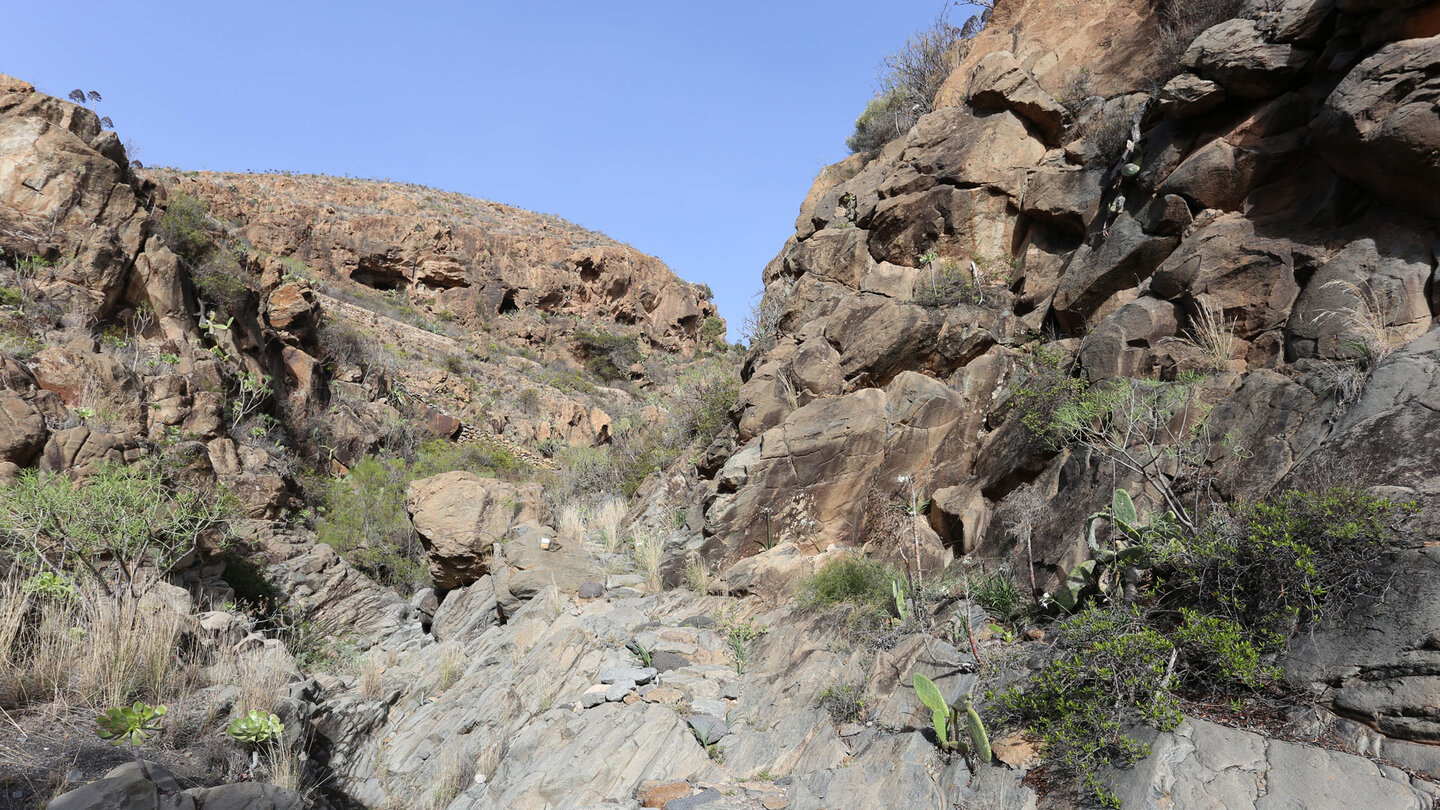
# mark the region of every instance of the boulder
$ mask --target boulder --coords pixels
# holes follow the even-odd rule
[[[1434,217],[1440,217],[1440,201],[1433,192],[1440,180],[1440,118],[1436,114],[1433,101],[1440,90],[1440,37],[1400,41],[1386,46],[1359,63],[1331,93],[1311,127],[1321,154],[1335,171],[1379,195],[1419,209]]]
[[[1124,305],[1102,321],[1083,341],[1080,352],[1080,363],[1091,382],[1119,377],[1139,377],[1154,376],[1155,368],[1153,351],[1163,339],[1175,336],[1179,330],[1176,308],[1169,302],[1149,297],[1142,297]]]
[[[1255,20],[1237,18],[1224,21],[1200,34],[1181,58],[1181,65],[1220,84],[1229,95],[1239,98],[1265,98],[1280,94],[1295,80],[1310,58],[1311,52],[1288,43],[1269,42],[1262,34]]]
[[[503,550],[492,571],[496,599],[500,610],[505,616],[513,615],[523,603],[533,598],[547,587],[557,588],[558,596],[575,596],[583,584],[604,575],[590,560],[579,541],[559,541],[553,529],[531,520],[512,525],[502,539]]]
[[[1058,145],[1065,117],[1065,109],[1041,88],[1009,51],[994,51],[984,56],[977,65],[970,86],[969,104],[978,111],[1008,109],[1025,119],[1043,134],[1045,142],[1053,146]]]
[[[31,460],[44,445],[48,434],[44,418],[30,403],[11,393],[0,392],[0,462],[7,462],[22,466],[28,465]]]
[[[1165,116],[1173,118],[1184,118],[1203,114],[1214,109],[1224,101],[1226,96],[1223,88],[1215,82],[1187,73],[1182,73],[1169,80],[1159,92],[1159,108]]]
[[[493,548],[515,524],[538,520],[542,513],[541,492],[538,484],[517,486],[495,479],[482,479],[469,472],[455,471],[412,482],[407,489],[406,506],[429,556],[431,574],[438,588],[448,589],[470,584],[490,572]]]
[[[722,544],[728,556],[739,556],[785,540],[818,550],[833,542],[857,539],[857,528],[864,524],[865,494],[872,476],[882,461],[887,428],[884,393],[873,388],[838,397],[817,401],[790,414],[780,425],[766,431],[733,456],[717,476],[723,491],[707,511],[705,533]]]
[[[50,436],[43,449],[38,465],[41,470],[54,473],[71,472],[80,476],[91,475],[106,463],[124,464],[128,442],[119,436],[80,426],[59,431]]]

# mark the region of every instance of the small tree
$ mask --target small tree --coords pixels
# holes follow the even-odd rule
[[[23,471],[0,500],[0,548],[30,556],[61,577],[69,570],[85,571],[108,597],[116,595],[116,583],[131,596],[138,596],[195,549],[205,535],[222,529],[234,508],[232,498],[203,488],[180,488],[170,495],[164,477],[154,462],[146,461],[131,465],[107,464],[84,481],[73,481],[65,476],[31,470]]]

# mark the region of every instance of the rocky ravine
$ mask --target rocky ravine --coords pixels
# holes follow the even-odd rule
[[[1159,74],[1148,56],[1166,24],[1139,0],[1091,3],[1001,2],[925,118],[876,156],[856,156],[825,171],[803,203],[795,236],[765,270],[767,335],[750,350],[732,430],[695,458],[651,478],[617,531],[664,546],[654,578],[685,587],[657,593],[645,567],[607,547],[604,528],[565,525],[533,488],[454,472],[410,484],[405,500],[441,588],[405,598],[374,583],[285,519],[288,487],[276,459],[205,427],[224,412],[195,381],[235,374],[207,352],[186,300],[187,277],[150,232],[144,202],[154,192],[82,111],[7,80],[0,87],[0,198],[11,209],[4,236],[83,257],[46,280],[47,293],[101,317],[144,300],[181,357],[177,382],[127,378],[93,348],[45,347],[26,364],[3,357],[5,461],[75,470],[142,450],[135,436],[80,426],[52,432],[45,419],[73,408],[55,370],[89,362],[139,412],[193,430],[210,471],[255,494],[245,532],[278,588],[309,621],[347,635],[364,656],[359,669],[293,676],[276,711],[310,738],[310,761],[335,806],[780,808],[1072,806],[1069,792],[1048,789],[1023,738],[996,738],[997,763],[973,765],[936,748],[910,677],[920,671],[958,695],[986,672],[977,660],[1043,660],[1048,642],[983,636],[973,649],[920,632],[857,645],[853,627],[793,604],[802,577],[852,547],[897,559],[894,509],[915,491],[931,505],[913,540],[926,570],[1015,559],[1023,515],[1046,591],[1085,555],[1080,526],[1118,484],[1141,488],[1092,455],[1035,441],[1012,405],[1038,349],[1073,362],[1088,381],[1203,372],[1211,422],[1249,457],[1213,456],[1214,487],[1226,500],[1255,499],[1289,483],[1345,476],[1419,501],[1387,591],[1293,642],[1282,664],[1291,687],[1314,698],[1277,736],[1192,718],[1153,739],[1153,755],[1113,778],[1124,807],[1433,808],[1440,793],[1435,526],[1440,339],[1433,327],[1438,240],[1431,183],[1439,171],[1440,15],[1433,4],[1388,0],[1255,0],[1185,44],[1178,76]],[[467,228],[428,219],[424,192],[338,181],[313,199],[288,178],[202,176],[171,179],[233,218],[269,268],[268,302],[285,283],[279,257],[299,257],[321,276],[421,295],[477,319],[513,306],[591,307],[682,353],[705,306],[625,254],[637,280],[624,291],[587,277],[586,237],[566,230],[518,271],[485,251],[510,214],[487,206]],[[306,353],[309,304],[272,308],[266,325],[297,324],[276,342],[240,339],[229,354],[265,369],[264,344]],[[1356,366],[1353,318],[1369,307],[1372,344],[1391,352],[1348,391],[1326,375]],[[1206,312],[1221,312],[1236,341],[1220,363],[1186,343]],[[974,286],[962,302],[936,300],[948,261]],[[373,406],[386,401],[359,368],[336,378]],[[984,626],[979,610],[956,597],[936,617]],[[866,698],[862,712],[820,700],[845,685]],[[198,586],[222,575],[210,567],[180,580]],[[210,613],[209,627],[238,626],[239,617]],[[284,659],[274,639],[248,639]],[[470,397],[439,379],[452,402]]]

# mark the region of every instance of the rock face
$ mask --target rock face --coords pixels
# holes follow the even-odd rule
[[[266,253],[303,262],[326,279],[351,281],[381,291],[397,290],[429,298],[464,324],[473,328],[506,313],[530,309],[634,325],[651,345],[671,351],[693,351],[703,322],[717,313],[703,288],[681,281],[659,260],[557,218],[414,185],[312,176],[161,172],[160,176],[176,191],[206,200],[216,216],[240,222],[239,234]]]
[[[1128,475],[1083,449],[1055,447],[1025,425],[1027,397],[1044,384],[1037,356],[1088,382],[1197,375],[1210,427],[1243,449],[1244,463],[1218,448],[1204,470],[1224,499],[1251,501],[1343,471],[1420,505],[1416,537],[1433,538],[1440,492],[1434,434],[1440,225],[1435,193],[1440,124],[1435,105],[1440,19],[1432,3],[1290,2],[1242,4],[1176,43],[1174,23],[1138,2],[1072,7],[1019,1],[1001,4],[967,48],[929,115],[874,156],[854,156],[822,172],[801,206],[795,234],[763,272],[772,327],[746,358],[733,447],[716,445],[704,463],[702,535],[676,542],[667,566],[696,553],[722,567],[727,585],[749,593],[784,593],[785,581],[845,548],[906,554],[938,568],[959,556],[1014,561],[1021,535],[1032,538],[1038,588],[1048,590],[1081,557],[1080,524]],[[1295,644],[1285,667],[1293,685],[1318,695],[1325,721],[1353,754],[1378,755],[1432,777],[1439,776],[1434,616],[1402,604],[1429,604],[1436,563],[1426,546],[1399,551],[1391,595]],[[1177,805],[1223,794],[1225,806],[1431,807],[1426,785],[1353,756],[1266,741],[1193,721],[1161,744],[1126,798],[1137,807]],[[1165,71],[1136,53],[1158,40],[1174,55]],[[914,529],[893,515],[912,501],[926,503],[923,525]],[[1346,391],[1336,373],[1359,375],[1364,391]],[[1245,760],[1206,759],[1221,748]]]
[[[103,318],[112,313],[125,290],[131,267],[143,244],[147,214],[137,193],[142,183],[133,178],[123,151],[113,133],[102,132],[98,117],[88,109],[36,92],[30,85],[7,78],[0,90],[0,220],[5,226],[7,247],[13,243],[19,255],[74,256],[71,260],[57,264],[39,284],[47,294],[92,317]]]
[[[456,471],[412,482],[407,489],[406,506],[429,554],[431,575],[438,587],[448,589],[467,585],[490,572],[494,548],[517,523],[536,522],[543,514],[539,485],[516,486],[494,479],[482,479],[469,472]]]

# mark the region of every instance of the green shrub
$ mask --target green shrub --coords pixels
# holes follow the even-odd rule
[[[846,141],[847,147],[854,153],[877,153],[886,144],[908,131],[917,118],[907,107],[905,95],[894,91],[881,93],[870,100],[862,113],[855,121],[854,132]]]
[[[192,274],[197,293],[202,301],[230,313],[236,313],[243,309],[248,300],[251,290],[247,273],[233,251],[227,247],[219,247],[211,251],[205,260],[193,267]]]
[[[893,603],[892,581],[897,577],[881,563],[859,557],[845,556],[829,561],[802,585],[803,600],[808,606],[825,607],[839,603],[848,603],[885,609]]]
[[[1175,639],[1185,652],[1185,669],[1190,679],[1209,692],[1224,691],[1228,686],[1252,691],[1279,677],[1279,669],[1262,663],[1266,650],[1279,650],[1285,638],[1265,630],[1255,637],[1234,620],[1213,616],[1205,616],[1189,608],[1181,608],[1179,612],[1182,622],[1175,635]]]
[[[1022,594],[1015,584],[1008,571],[997,571],[987,574],[983,574],[973,579],[970,584],[970,591],[972,599],[987,611],[989,615],[1001,621],[1009,621],[1019,613],[1023,604]]]
[[[876,152],[892,139],[907,132],[920,116],[932,111],[935,98],[950,73],[958,66],[962,42],[977,33],[984,24],[985,17],[974,17],[962,27],[951,26],[942,16],[927,29],[911,37],[904,47],[884,59],[877,78],[881,92],[869,102],[863,114],[857,119],[854,134],[846,141],[852,152]]]
[[[27,559],[57,559],[66,571],[91,578],[108,596],[120,585],[133,594],[141,593],[195,549],[207,535],[224,532],[228,519],[239,511],[233,497],[194,486],[172,488],[156,463],[147,460],[132,465],[106,464],[83,481],[72,481],[69,477],[33,470],[22,471],[0,501],[0,550]]]
[[[206,203],[201,199],[176,191],[171,193],[159,226],[167,244],[175,254],[188,263],[194,265],[206,257],[213,246],[213,241],[209,228]]]
[[[0,306],[9,306],[18,307],[22,300],[22,292],[18,287],[0,286]]]
[[[1135,606],[1089,609],[1062,622],[1056,632],[1062,651],[1022,689],[1012,687],[998,698],[1001,707],[1043,741],[1046,758],[1053,770],[1078,775],[1085,789],[1107,808],[1120,806],[1101,775],[1107,768],[1127,766],[1149,754],[1149,747],[1129,734],[1126,730],[1142,722],[1169,731],[1182,719],[1177,703],[1167,689],[1174,644],[1146,621]]]
[[[670,427],[669,444],[679,447],[695,444],[703,448],[731,424],[730,411],[737,401],[740,383],[737,372],[727,365],[708,365],[682,373],[674,388],[669,405],[673,421]]]
[[[603,381],[612,382],[629,379],[629,367],[643,359],[636,338],[612,334],[596,330],[581,329],[574,332],[574,339],[589,371]]]
[[[922,273],[917,283],[914,301],[922,306],[943,308],[963,305],[975,305],[983,302],[984,292],[979,282],[967,271],[962,269],[953,261],[948,261],[937,269],[931,262],[929,277]]]
[[[1151,550],[1162,603],[1194,608],[1204,614],[1227,618],[1271,647],[1286,640],[1302,626],[1349,605],[1381,584],[1376,563],[1395,538],[1395,523],[1408,508],[1352,488],[1338,487],[1321,492],[1290,491],[1270,500],[1238,508],[1231,519],[1212,521],[1196,533],[1179,536]]]
[[[698,332],[700,346],[723,347],[726,330],[726,325],[723,319],[713,316],[706,318]]]

